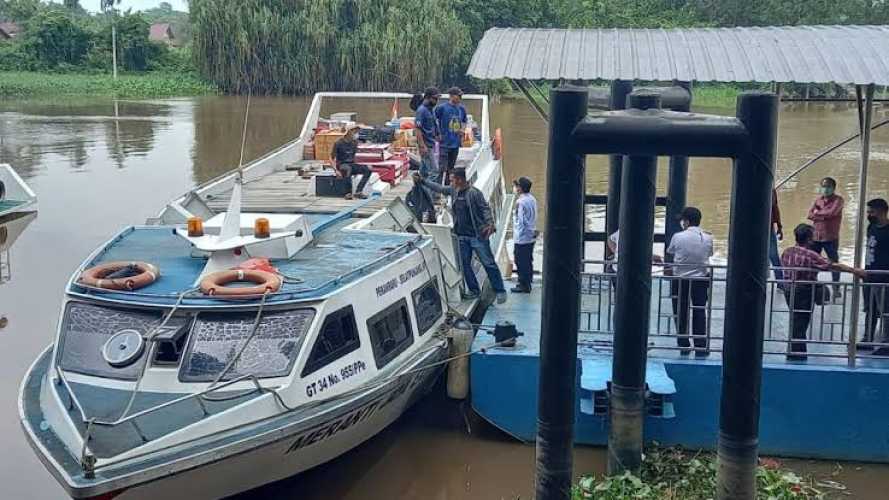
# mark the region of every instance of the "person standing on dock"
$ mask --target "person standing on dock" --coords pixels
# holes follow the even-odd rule
[[[436,87],[429,87],[424,90],[422,104],[416,109],[415,118],[416,132],[420,135],[417,139],[418,150],[421,160],[420,175],[435,182],[440,182],[440,174],[438,164],[438,141],[439,133],[437,121],[433,113],[438,103],[440,92]]]
[[[702,216],[701,211],[694,207],[687,207],[682,210],[680,224],[684,230],[673,235],[666,251],[673,256],[673,263],[666,273],[678,277],[670,280],[673,310],[677,325],[678,343],[682,355],[689,355],[691,345],[688,338],[689,308],[691,307],[693,343],[696,357],[704,357],[709,355],[706,308],[710,288],[709,277],[710,273],[709,260],[713,253],[713,240],[712,235],[700,229]]]
[[[889,248],[889,205],[885,199],[879,198],[867,201],[867,216],[868,224],[867,231],[865,269],[868,273],[864,281],[863,293],[866,315],[865,330],[862,342],[867,343],[875,342],[884,343],[889,342],[885,315],[889,313]],[[875,350],[873,354],[884,356],[889,355],[889,347],[882,346]],[[869,349],[873,346],[858,344],[858,350]],[[879,337],[875,334],[878,319],[881,325]]]
[[[839,247],[839,237],[844,205],[844,199],[835,193],[837,184],[835,179],[826,176],[821,182],[819,190],[821,194],[814,202],[808,213],[808,219],[813,222],[814,230],[814,236],[811,249],[819,254],[823,251],[831,262],[835,263],[839,261],[838,251]],[[832,274],[834,285],[834,298],[838,300],[842,296],[839,284],[841,274],[835,270]]]
[[[819,271],[848,272],[866,279],[866,271],[830,261],[812,249],[815,230],[810,224],[800,224],[794,230],[796,245],[785,250],[782,255],[782,267],[795,269],[785,271],[785,278],[791,281],[784,289],[786,302],[792,313],[790,317],[790,332],[792,340],[806,340],[814,304],[821,303],[815,295],[823,292],[816,283]],[[806,360],[807,347],[805,342],[791,342],[787,359],[794,361]]]
[[[507,297],[503,279],[490,245],[489,238],[496,230],[491,210],[482,192],[467,182],[465,169],[459,168],[453,171],[451,186],[444,186],[424,179],[416,173],[413,175],[414,182],[433,191],[452,198],[453,230],[458,240],[464,281],[468,291],[461,296],[465,300],[479,298],[481,291],[480,286],[472,269],[472,256],[476,255],[486,272],[492,287],[496,294],[497,304],[505,303]]]
[[[783,230],[778,202],[776,189],[773,188],[772,193],[771,222],[771,234],[769,250],[769,258],[775,278],[779,282],[778,286],[783,287],[782,281],[784,277],[781,269],[781,261],[779,253],[778,241],[783,240]]]
[[[438,166],[443,166],[444,174],[444,185],[449,185],[449,178],[456,164],[462,142],[463,131],[467,123],[467,113],[462,103],[462,90],[458,87],[452,87],[448,90],[449,100],[435,107],[434,113],[438,123],[439,131],[441,135],[441,153]]]
[[[513,182],[516,197],[514,224],[514,244],[513,251],[518,277],[518,284],[511,291],[515,293],[531,293],[533,271],[533,255],[537,234],[536,226],[537,204],[535,197],[531,193],[532,180],[526,177],[520,177]]]
[[[346,178],[351,180],[351,176],[362,175],[357,188],[353,188],[345,197],[347,199],[352,199],[356,197],[363,199],[368,197],[362,193],[371,176],[371,171],[369,167],[355,163],[355,159],[358,146],[358,136],[359,126],[353,125],[346,130],[346,134],[335,143],[331,153],[331,160],[338,176]]]

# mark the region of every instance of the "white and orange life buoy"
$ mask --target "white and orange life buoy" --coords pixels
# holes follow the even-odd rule
[[[502,132],[499,127],[495,132],[494,138],[492,142],[493,158],[496,160],[501,160],[503,155],[503,143]]]
[[[160,275],[159,269],[152,264],[144,262],[134,262],[116,261],[98,265],[84,271],[80,276],[78,281],[87,286],[104,289],[123,291],[131,291],[139,289],[154,283]],[[139,272],[135,275],[123,277],[111,277],[116,273],[132,266]]]
[[[269,293],[277,292],[280,288],[282,283],[280,278],[275,274],[266,271],[237,269],[233,270],[219,271],[209,274],[200,281],[200,289],[206,295],[232,298],[237,297],[253,297]],[[228,287],[228,283],[245,282],[253,282],[256,286],[240,287]]]

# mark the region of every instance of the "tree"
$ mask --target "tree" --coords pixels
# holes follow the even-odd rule
[[[64,0],[63,5],[67,8],[71,10],[76,10],[80,9],[79,0]]]
[[[158,9],[166,13],[172,13],[173,9],[171,4],[167,2],[160,2]]]
[[[70,14],[63,11],[48,9],[37,14],[30,20],[25,35],[25,48],[43,65],[50,68],[63,64],[75,65],[81,62],[89,49],[90,41],[90,35],[83,25],[75,20]]]
[[[0,20],[16,21],[19,22],[26,21],[33,17],[42,7],[40,0],[0,0]]]

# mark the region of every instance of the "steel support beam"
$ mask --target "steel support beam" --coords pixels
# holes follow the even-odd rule
[[[580,310],[580,278],[584,225],[584,155],[576,150],[572,132],[586,115],[588,94],[586,88],[560,87],[551,90],[547,176],[548,190],[546,216],[545,248],[543,270],[544,275],[541,323],[539,387],[536,451],[536,499],[541,500],[567,500],[571,496],[573,459],[572,454],[576,395],[577,345]]]
[[[610,401],[607,471],[609,475],[618,475],[627,470],[637,472],[641,466],[643,445],[643,426],[645,414],[645,374],[650,317],[651,285],[651,270],[657,166],[657,156],[625,156],[622,172],[620,223],[621,230],[618,260],[617,283],[615,293],[615,323]],[[660,106],[659,95],[654,93],[640,93],[636,91],[629,96],[629,108],[640,110],[653,110]]]
[[[758,434],[766,296],[767,262],[771,200],[775,161],[778,112],[778,97],[771,93],[743,93],[738,99],[737,117],[749,133],[750,141],[749,150],[741,152],[734,164],[729,240],[719,437],[718,446],[717,499],[722,500],[753,500],[755,496],[755,477],[757,462]]]

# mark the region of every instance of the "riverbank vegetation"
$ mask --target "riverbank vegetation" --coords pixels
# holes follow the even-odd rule
[[[472,51],[487,29],[494,27],[583,28],[654,28],[829,24],[889,24],[889,2],[801,0],[398,0],[190,0],[190,13],[174,12],[168,3],[137,13],[115,9],[120,0],[101,0],[106,9],[102,14],[88,14],[76,0],[48,4],[39,0],[0,0],[0,21],[14,21],[24,30],[12,40],[0,40],[0,71],[111,73],[111,24],[117,26],[120,69],[132,75],[170,72],[209,82],[208,87],[236,93],[307,94],[322,90],[390,90],[415,91],[433,83],[445,86],[452,84],[496,94],[511,92],[506,82],[487,82],[483,85],[464,76]],[[738,88],[701,86],[694,96],[701,106],[731,106]],[[148,41],[148,26],[154,21],[174,24],[181,47]],[[843,94],[838,86],[815,87],[785,86],[785,93],[806,92],[813,96]]]
[[[582,478],[574,489],[573,500],[707,500],[716,498],[717,461],[713,453],[687,452],[674,448],[659,449],[653,448],[646,451],[640,478],[628,473],[613,477],[598,477],[590,476]],[[844,485],[831,481],[818,481],[810,477],[803,477],[782,467],[780,463],[772,459],[762,459],[757,472],[757,499],[769,500],[825,499],[842,497],[846,493]]]
[[[92,15],[82,9],[77,1],[66,1],[65,5],[31,0],[0,0],[0,21],[12,22],[20,30],[10,39],[0,39],[0,96],[79,95],[101,95],[125,97],[153,97],[200,94],[216,91],[216,87],[198,74],[194,67],[189,46],[178,47],[149,40],[150,21],[160,16],[170,20],[181,19],[172,9],[158,8],[153,15],[111,9],[102,14]],[[112,76],[112,24],[116,30],[117,67],[120,77],[115,81]]]

